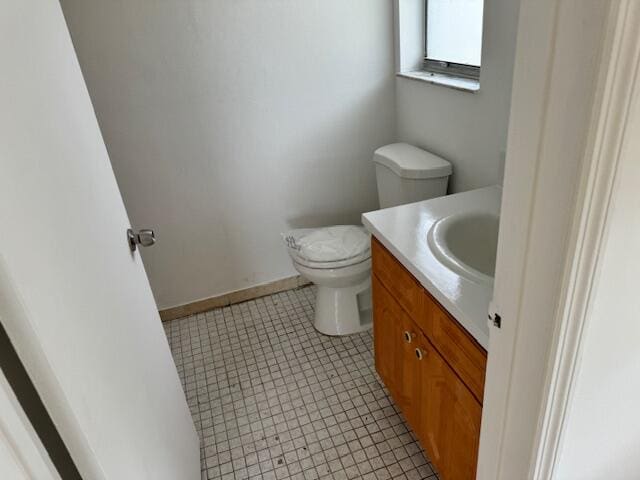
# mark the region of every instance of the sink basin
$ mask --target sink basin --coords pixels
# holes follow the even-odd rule
[[[429,246],[438,260],[450,269],[474,282],[483,283],[493,283],[496,259],[499,223],[499,216],[492,213],[470,211],[451,215],[438,220],[429,231],[427,238]]]

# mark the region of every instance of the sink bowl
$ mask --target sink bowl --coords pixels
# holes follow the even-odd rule
[[[438,220],[432,227],[427,236],[429,246],[436,258],[448,268],[472,281],[480,283],[492,283],[494,278],[497,248],[499,221],[499,216],[492,213],[471,211],[451,215]]]

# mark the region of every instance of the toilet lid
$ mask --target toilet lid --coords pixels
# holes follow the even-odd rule
[[[321,263],[342,262],[352,259],[360,259],[364,254],[369,252],[370,246],[370,235],[363,227],[352,225],[340,225],[316,229],[304,229],[292,230],[283,236],[291,254],[300,259],[313,263]]]

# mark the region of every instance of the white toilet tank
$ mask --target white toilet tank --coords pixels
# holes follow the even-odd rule
[[[453,169],[449,162],[438,156],[416,147],[405,143],[397,143],[378,148],[374,154],[380,208],[387,208],[399,205],[411,203],[446,195],[448,181]]]

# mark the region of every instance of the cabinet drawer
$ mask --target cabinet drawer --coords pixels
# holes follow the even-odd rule
[[[398,302],[409,314],[412,318],[421,328],[426,329],[428,321],[424,318],[425,312],[424,304],[425,300],[425,293],[423,288],[417,281],[382,245],[378,240],[372,237],[372,271],[384,285]]]
[[[426,309],[431,311],[429,322],[425,331],[429,339],[444,358],[464,382],[481,404],[483,397],[487,357],[485,350],[453,319],[445,311],[434,299],[426,296]]]

